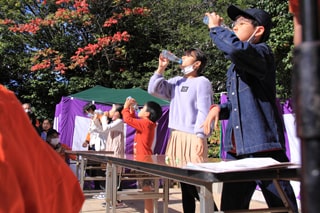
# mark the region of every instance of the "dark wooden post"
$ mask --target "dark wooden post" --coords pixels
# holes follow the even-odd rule
[[[320,14],[318,2],[317,0],[299,0],[301,19],[303,32],[302,37],[302,42],[299,46],[295,47],[294,58],[293,94],[297,123],[297,131],[301,141],[301,157],[302,163],[301,178],[301,195],[302,213],[320,213],[320,204],[319,200],[320,194],[320,41],[319,36]]]

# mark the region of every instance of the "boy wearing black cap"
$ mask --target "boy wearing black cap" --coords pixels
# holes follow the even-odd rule
[[[273,54],[271,48],[265,43],[269,37],[272,24],[271,17],[266,11],[255,8],[244,10],[232,5],[227,8],[228,15],[234,22],[232,31],[220,26],[223,20],[217,13],[206,13],[209,19],[208,26],[210,30],[210,36],[217,48],[221,50],[232,63],[227,72],[227,81],[226,85],[228,94],[228,99],[227,103],[218,105],[212,105],[209,113],[203,125],[205,133],[209,135],[211,123],[214,122],[216,127],[219,119],[223,120],[228,119],[223,145],[223,149],[227,154],[227,159],[239,159],[251,157],[271,157],[280,162],[288,162],[285,150],[285,142],[280,114],[278,112],[276,104],[276,68]],[[272,181],[255,181],[253,182],[229,183],[224,183],[223,188],[221,202],[221,211],[241,209],[248,209],[252,195],[258,184],[261,189],[269,207],[278,207],[284,205]],[[295,194],[289,182],[290,181],[280,181],[281,186],[290,200],[290,204],[294,212],[298,212]]]

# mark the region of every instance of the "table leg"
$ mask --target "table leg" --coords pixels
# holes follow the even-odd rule
[[[279,194],[280,198],[281,198],[283,203],[285,207],[288,211],[288,213],[293,213],[293,209],[289,201],[289,199],[285,193],[284,192],[278,180],[274,179],[273,182]]]
[[[106,196],[105,194],[106,208],[106,213],[109,213],[110,211],[110,207],[112,207],[112,212],[115,212],[115,207],[111,205],[112,199],[112,192],[113,194],[112,185],[112,164],[108,162],[106,168],[106,179],[105,190]]]
[[[79,155],[77,155],[76,164],[76,176],[79,182],[80,182],[80,165],[81,167],[80,162],[81,156]]]
[[[80,165],[80,186],[83,191],[84,183],[84,179],[86,171],[85,170],[85,161],[86,161],[84,157],[80,156],[79,157],[81,158]]]
[[[164,180],[163,191],[163,213],[168,213],[168,209],[169,197],[169,179],[165,178],[162,180]]]
[[[117,165],[113,164],[112,165],[112,191],[111,189],[112,193],[112,207],[113,213],[117,212],[116,211],[117,199],[118,184],[117,177],[118,176],[117,171]]]
[[[80,183],[81,190],[83,190],[84,184],[85,168],[84,164],[85,162],[84,158],[80,155],[79,154],[78,159],[80,159],[80,163],[78,160],[77,163],[77,177]],[[80,213],[82,213],[82,209],[81,207]],[[80,169],[79,167],[79,162],[80,164]],[[79,171],[80,170],[80,173]]]
[[[199,195],[200,199],[200,212],[214,212],[214,203],[212,191],[212,185],[213,184],[209,183],[208,184],[200,186],[200,191]]]
[[[154,192],[159,193],[159,188],[160,182],[159,184],[160,179],[154,179]],[[153,199],[153,211],[154,213],[158,213],[158,199]]]

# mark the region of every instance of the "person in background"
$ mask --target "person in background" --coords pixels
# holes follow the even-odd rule
[[[205,77],[201,75],[207,63],[207,59],[204,53],[200,49],[192,48],[185,51],[185,54],[182,58],[182,63],[180,66],[183,76],[177,76],[167,80],[163,77],[165,70],[169,63],[169,60],[165,58],[160,54],[158,68],[150,79],[148,88],[148,92],[153,95],[170,101],[169,120],[169,127],[171,130],[171,135],[167,145],[166,156],[174,161],[179,161],[185,159],[206,158],[208,153],[207,137],[204,133],[200,125],[204,122],[210,106],[213,102],[213,95],[211,82]],[[195,186],[181,182],[183,212],[188,213],[194,213],[196,209],[196,200],[199,200],[198,190]]]
[[[33,115],[35,114],[31,112],[27,112],[27,114],[32,125],[39,136],[41,136],[41,131],[38,125],[38,121],[35,115]]]
[[[31,123],[34,127],[34,128],[39,135],[41,135],[41,131],[39,127],[39,122],[36,117],[31,107],[31,104],[29,103],[24,103],[23,102],[22,107],[28,116]]]
[[[300,9],[299,0],[289,0],[289,11],[293,16],[294,34],[294,46],[297,46],[302,43],[302,35],[303,29],[301,21]],[[317,1],[319,8],[320,2],[320,0]]]
[[[82,146],[86,148],[89,144],[89,150],[91,150],[100,151],[105,150],[105,139],[102,134],[99,134],[102,132],[102,128],[100,118],[102,117],[103,113],[102,111],[97,110],[95,105],[91,103],[89,103],[84,106],[83,110],[86,115],[91,119],[89,128],[85,141]]]
[[[227,92],[228,98],[227,103],[212,106],[203,125],[206,134],[211,133],[211,123],[217,128],[218,120],[228,120],[223,145],[223,151],[227,153],[227,159],[237,159],[263,157],[270,157],[280,162],[289,162],[285,150],[284,128],[276,104],[276,66],[274,56],[271,49],[266,43],[269,37],[272,25],[271,15],[262,9],[254,8],[243,10],[231,4],[227,10],[228,16],[234,21],[233,26],[233,32],[220,26],[223,19],[216,13],[206,13],[209,19],[208,26],[210,30],[209,34],[216,47],[232,62],[227,72]],[[284,205],[273,181],[257,181],[250,182],[228,183],[223,184],[221,203],[221,211],[244,209],[248,209],[251,198],[257,186],[261,188],[262,192],[269,207],[283,207]],[[296,213],[298,212],[295,194],[289,181],[280,181],[280,185],[290,200],[290,205]]]
[[[137,113],[138,119],[136,116],[134,106],[137,104],[134,98],[127,98],[124,104],[122,112],[124,122],[134,128],[136,132],[134,139],[134,155],[137,157],[144,155],[153,155],[152,146],[153,142],[157,125],[156,123],[162,115],[162,110],[161,106],[157,103],[152,101],[146,102],[142,109]],[[142,191],[152,191],[154,186],[153,180],[144,179],[143,181],[139,181],[139,187],[142,188]],[[153,213],[153,199],[146,199],[144,202],[144,213]]]
[[[43,140],[46,141],[47,133],[52,127],[51,121],[47,118],[45,119],[44,119],[41,125],[41,131],[40,135]]]
[[[123,106],[122,106],[118,104],[113,104],[111,110],[109,111],[105,111],[103,115],[100,119],[102,127],[102,134],[105,134],[104,138],[106,138],[106,146],[105,151],[112,151],[117,155],[123,155],[124,153],[124,124],[122,118],[122,112]]]
[[[38,212],[55,213],[59,212],[72,213],[78,213],[81,209],[84,200],[84,196],[77,178],[63,160],[55,153],[53,149],[46,144],[41,139],[33,129],[28,117],[21,107],[21,104],[13,92],[0,85],[0,127],[0,191],[1,197],[0,208],[0,212]]]
[[[61,134],[54,129],[50,129],[48,130],[46,140],[48,143],[61,157],[69,166],[70,162],[70,159],[75,160],[76,160],[76,156],[74,155],[70,155],[66,154],[65,150],[71,150],[71,148],[65,144],[62,143],[61,144],[59,136]]]
[[[302,41],[302,27],[300,15],[299,6],[299,1],[297,0],[289,0],[289,11],[293,16],[294,34],[294,46],[298,46]]]
[[[102,111],[96,109],[96,105],[95,105],[91,103],[87,103],[83,108],[84,113],[86,114],[89,119],[90,117],[90,124],[88,132],[86,136],[85,142],[81,145],[85,148],[85,147],[88,147],[88,150],[98,151],[102,151],[105,150],[105,145],[106,139],[102,133],[101,135],[102,129],[101,122],[100,120],[102,116]],[[93,170],[89,170],[88,175],[92,177],[95,176],[105,176],[105,172],[101,169],[97,169]],[[104,188],[105,186],[105,181],[94,180],[94,189],[96,190],[100,190]],[[97,166],[97,164],[93,162],[91,162],[87,165],[96,166]]]
[[[22,107],[26,113],[31,112],[32,112],[31,104],[29,103],[24,103],[23,102]]]
[[[102,131],[101,134],[104,134],[103,138],[106,138],[106,143],[105,141],[106,146],[105,151],[111,151],[116,155],[123,155],[125,151],[124,150],[124,143],[125,139],[124,132],[124,123],[122,119],[122,112],[123,106],[122,106],[118,104],[113,104],[111,109],[109,111],[105,111],[100,119],[102,127],[101,126]],[[123,207],[126,205],[122,201],[118,200],[117,201],[116,207]],[[121,184],[119,176],[118,177],[118,191],[122,190]],[[123,168],[119,166],[117,170],[118,173],[121,174]]]

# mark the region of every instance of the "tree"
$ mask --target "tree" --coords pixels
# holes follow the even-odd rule
[[[292,90],[291,79],[292,73],[293,47],[293,28],[292,15],[288,11],[288,3],[280,0],[272,1],[261,0],[257,3],[257,7],[263,8],[272,14],[273,27],[268,44],[271,46],[274,52],[276,61],[277,69],[277,95],[282,101],[292,97]]]
[[[130,36],[126,31],[115,26],[120,20],[130,16],[142,16],[148,13],[147,9],[138,7],[130,8],[130,0],[116,1],[90,1],[90,5],[85,1],[56,0],[58,1],[0,1],[1,9],[1,31],[4,32],[2,44],[1,54],[5,56],[7,52],[13,52],[6,59],[3,64],[1,81],[11,89],[15,91],[22,101],[27,101],[44,110],[41,115],[53,117],[54,107],[56,103],[60,101],[61,95],[66,95],[97,84],[112,87],[115,79],[120,80],[121,74],[121,67],[117,66],[125,54],[122,46],[129,40]],[[11,45],[13,40],[19,48]],[[9,69],[15,74],[10,74]]]
[[[212,81],[213,89],[217,95],[225,89],[225,74],[229,63],[219,51],[212,44],[207,27],[201,22],[205,12],[218,11],[225,19],[225,24],[231,25],[231,21],[225,13],[230,1],[223,0],[187,0],[183,1],[167,0],[143,0],[139,1],[121,0],[108,0],[104,1],[88,0],[53,0],[49,1],[32,0],[16,2],[12,0],[6,1],[0,0],[0,51],[1,57],[0,82],[16,92],[21,101],[31,102],[37,109],[40,116],[53,117],[55,104],[60,101],[61,96],[65,96],[99,84],[111,88],[126,88],[139,87],[146,89],[150,77],[157,66],[159,53],[163,49],[168,49],[181,56],[186,48],[195,47],[201,48],[207,55],[209,59],[204,75]],[[287,3],[279,0],[271,1],[261,0],[257,1],[247,0],[238,0],[234,3],[242,8],[253,6],[264,8],[274,16],[275,27],[272,31],[269,43],[275,53],[277,64],[278,92],[280,97],[285,99],[291,96],[291,80],[287,77],[291,76],[292,44],[292,24],[287,9]],[[179,68],[172,63],[165,75],[169,77],[179,74]]]

